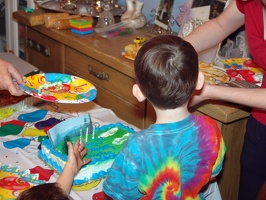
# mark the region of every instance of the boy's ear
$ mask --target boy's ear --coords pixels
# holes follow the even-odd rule
[[[199,70],[197,85],[196,86],[196,90],[201,90],[204,84],[205,79],[204,74],[200,71]]]
[[[136,97],[139,102],[141,102],[145,100],[146,98],[141,91],[138,85],[136,84],[134,84],[132,90],[133,95]]]

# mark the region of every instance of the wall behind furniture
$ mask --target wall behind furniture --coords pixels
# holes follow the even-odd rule
[[[155,8],[156,10],[159,4],[159,0],[139,0],[142,1],[144,3],[143,12],[143,13],[146,17],[148,22],[151,19],[150,14],[151,9]],[[179,6],[188,1],[184,0],[174,0],[174,5],[172,15],[176,18],[180,11]],[[173,27],[172,27],[175,32],[178,32],[179,28],[179,27],[176,22],[175,22]],[[118,3],[123,5],[127,5],[126,4],[125,0],[118,0]]]

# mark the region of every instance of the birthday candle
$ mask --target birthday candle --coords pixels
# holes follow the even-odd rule
[[[80,145],[82,142],[82,129],[80,129]]]
[[[85,142],[88,142],[88,126],[86,129],[86,137]]]
[[[92,139],[94,139],[94,135],[95,129],[93,125],[92,128],[93,129],[92,132]]]

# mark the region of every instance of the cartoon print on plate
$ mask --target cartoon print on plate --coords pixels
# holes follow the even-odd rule
[[[224,60],[223,59],[224,68],[226,71],[226,72],[231,79],[237,81],[244,80],[248,82],[253,83],[259,86],[262,84],[263,74],[264,73],[262,68],[255,63],[252,59],[246,58],[232,58]]]
[[[95,99],[97,94],[97,90],[96,90],[95,86],[88,81],[78,77],[66,74],[54,73],[45,73],[41,74],[38,74],[26,77],[25,79],[25,86],[20,85],[20,88],[28,94],[33,96],[47,101],[65,103],[82,103],[89,102]]]

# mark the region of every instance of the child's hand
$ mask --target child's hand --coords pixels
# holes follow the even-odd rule
[[[87,150],[84,143],[80,144],[80,140],[77,140],[75,144],[74,143],[74,147],[71,142],[69,142],[67,143],[68,147],[68,156],[67,165],[71,166],[72,169],[75,175],[76,175],[82,166],[90,162],[91,160],[90,158],[85,160],[83,160],[83,157],[87,154]]]
[[[83,160],[83,158],[86,154],[87,153],[87,149],[84,148],[84,143],[80,144],[80,142],[78,139],[75,144],[74,143],[74,147],[71,142],[69,142],[67,143],[68,147],[68,159],[64,167],[63,171],[58,178],[56,182],[57,182],[62,189],[68,194],[70,193],[73,181],[75,176],[78,172],[82,166],[90,162],[92,160],[90,159]]]

